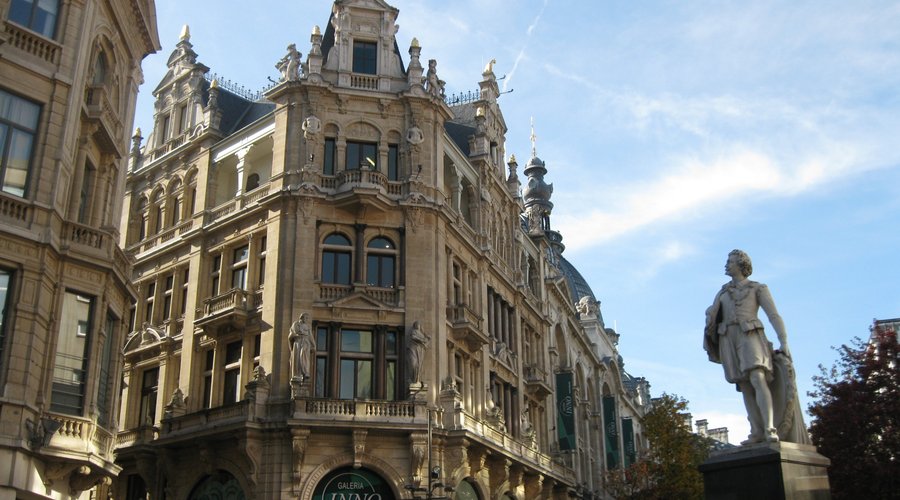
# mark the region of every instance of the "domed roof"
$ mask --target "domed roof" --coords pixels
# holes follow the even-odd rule
[[[577,269],[567,260],[562,255],[558,255],[559,268],[565,277],[568,286],[570,290],[573,302],[577,304],[582,297],[587,296],[595,301],[597,300],[590,286]]]

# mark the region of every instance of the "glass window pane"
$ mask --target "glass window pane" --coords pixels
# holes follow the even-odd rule
[[[328,236],[324,241],[325,245],[330,245],[351,246],[351,243],[349,239],[342,235],[337,233],[335,233]]]
[[[373,286],[377,286],[379,282],[378,256],[372,255],[367,255],[367,284]]]
[[[394,245],[388,238],[379,237],[371,240],[369,244],[368,243],[368,248],[377,249],[394,249]]]
[[[58,0],[38,0],[38,5],[34,17],[34,21],[31,28],[47,37],[52,37],[54,33],[56,18]]]
[[[24,26],[29,26],[33,4],[33,2],[28,0],[12,0],[9,12],[9,20]]]
[[[360,165],[360,160],[359,143],[348,142],[346,148],[346,164],[345,168],[348,170],[358,169]]]
[[[377,160],[377,156],[376,145],[372,144],[362,144],[362,157],[361,162],[366,168],[373,169],[377,169],[378,164]]]
[[[334,175],[335,167],[335,140],[331,138],[326,138],[324,147],[323,172],[324,175]]]
[[[397,334],[394,332],[387,332],[385,335],[386,354],[391,355],[397,355]]]
[[[325,397],[326,365],[327,361],[325,357],[316,357],[316,364],[315,387],[315,396],[321,398]]]
[[[24,196],[33,141],[33,134],[14,129],[12,132],[3,180],[3,191],[20,196]]]
[[[342,358],[340,368],[340,390],[339,399],[354,399],[355,362],[352,360],[343,360]]]
[[[327,328],[318,328],[317,330],[316,347],[318,351],[327,351],[328,347],[327,343],[328,333]]]
[[[385,287],[394,287],[394,258],[391,256],[385,256],[380,259],[381,263],[381,279],[380,286]]]
[[[372,396],[372,361],[357,361],[357,381],[356,396],[359,398],[370,399]]]
[[[376,74],[377,68],[377,43],[361,41],[354,41],[353,48],[353,72],[369,74]]]
[[[343,330],[341,333],[341,352],[373,353],[372,331]]]
[[[233,262],[236,263],[244,261],[248,259],[249,255],[249,246],[244,246],[239,248],[234,251],[234,255]]]
[[[388,180],[395,181],[399,180],[398,161],[398,145],[389,145],[388,154]]]
[[[386,369],[385,380],[386,387],[385,388],[385,399],[392,400],[396,399],[396,393],[395,389],[396,383],[396,362],[392,361],[388,361]]]
[[[327,252],[327,251],[323,253],[322,272],[322,281],[325,283],[335,283],[335,260],[336,254],[332,252]]]
[[[232,369],[225,372],[223,387],[223,404],[232,404],[238,401],[239,369]]]
[[[337,279],[336,283],[349,285],[351,281],[350,278],[350,254],[346,253],[341,253],[336,255],[337,259]]]
[[[226,350],[225,363],[229,364],[240,361],[241,355],[241,348],[242,346],[240,341],[230,343],[226,346]]]

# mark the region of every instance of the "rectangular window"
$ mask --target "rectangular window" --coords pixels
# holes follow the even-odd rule
[[[392,144],[388,146],[388,168],[387,175],[389,181],[399,181],[399,150],[398,145]]]
[[[147,291],[145,297],[145,314],[144,321],[152,324],[153,316],[153,308],[155,297],[155,282],[147,283]]]
[[[188,119],[188,105],[184,103],[179,109],[179,129],[180,133],[185,132],[188,128],[189,124]]]
[[[256,334],[253,339],[253,370],[255,371],[258,366],[260,362],[261,348],[261,334]]]
[[[170,127],[170,121],[171,123],[170,115],[167,114],[162,117],[161,121],[160,130],[160,145],[167,143]]]
[[[249,246],[245,245],[233,251],[232,278],[232,288],[247,289],[247,263],[249,256]]]
[[[203,393],[202,408],[211,408],[212,384],[214,366],[214,349],[208,349],[205,353],[205,362],[203,376]]]
[[[142,375],[141,394],[139,413],[140,422],[139,426],[152,425],[156,420],[156,409],[159,379],[159,368],[156,367],[145,370]]]
[[[59,5],[59,0],[12,0],[9,12],[9,20],[26,27],[48,38],[53,38],[55,34],[56,21],[58,14]]]
[[[171,312],[171,308],[173,296],[174,284],[174,274],[165,277],[165,284],[163,300],[163,316],[162,318],[164,322],[169,319]]]
[[[189,269],[185,269],[183,272],[179,313],[180,316],[184,316],[186,314],[187,306],[189,279],[190,274]]]
[[[323,170],[323,174],[331,176],[335,174],[336,143],[335,138],[326,138],[324,144]]]
[[[11,302],[11,292],[13,281],[13,273],[5,269],[0,268],[0,369],[2,369],[2,364],[4,357],[6,339],[7,319],[9,314],[9,310]]]
[[[345,168],[348,170],[362,169],[377,170],[378,166],[377,144],[373,143],[355,142],[348,141],[346,149],[346,163]]]
[[[382,328],[371,330],[359,330],[355,329],[333,330],[323,327],[317,329],[316,341],[315,396],[320,398],[359,399],[382,399],[395,400],[401,396],[399,383],[401,379],[399,352],[402,344],[399,332]]]
[[[4,91],[0,89],[0,190],[24,198],[27,187],[28,177],[41,106]],[[14,10],[16,2],[14,2],[12,10]]]
[[[242,347],[241,341],[236,341],[226,345],[225,352],[225,367],[223,382],[223,391],[222,404],[225,405],[236,403],[239,399],[240,381],[240,366]]]
[[[263,236],[261,239],[258,260],[258,283],[260,288],[265,284],[266,268],[267,240],[267,236]]]
[[[219,287],[221,267],[221,255],[214,255],[211,270],[211,290],[210,292],[211,296],[216,296],[219,292]]]
[[[377,74],[377,42],[354,41],[353,46],[353,66],[352,70],[354,73],[373,74]]]
[[[349,252],[338,252],[327,250],[323,252],[323,272],[322,281],[325,283],[350,285],[351,255]]]
[[[79,416],[83,413],[87,370],[90,345],[90,327],[92,319],[93,298],[68,291],[64,295],[62,311],[60,321],[53,377],[50,411]]]

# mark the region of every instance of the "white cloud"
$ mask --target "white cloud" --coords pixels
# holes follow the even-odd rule
[[[567,248],[576,249],[607,242],[632,231],[655,223],[693,217],[721,217],[721,211],[737,202],[750,208],[767,196],[795,196],[842,177],[873,168],[856,148],[847,145],[837,144],[815,155],[798,160],[790,158],[780,159],[762,150],[739,146],[713,156],[683,158],[675,161],[672,169],[658,177],[623,186],[612,186],[602,195],[607,204],[583,215],[563,213],[556,216],[556,225],[565,236]],[[675,245],[663,249],[676,258],[682,256],[689,248]],[[584,227],[591,227],[593,231],[585,231]]]

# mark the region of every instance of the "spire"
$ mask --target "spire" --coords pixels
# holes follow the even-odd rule
[[[180,35],[180,40],[183,41],[189,41],[190,39],[190,31],[189,26],[188,24],[184,24]]]
[[[532,158],[536,158],[537,157],[536,150],[536,141],[537,137],[534,130],[534,119],[532,115],[531,120],[531,133],[530,138],[532,146]]]

